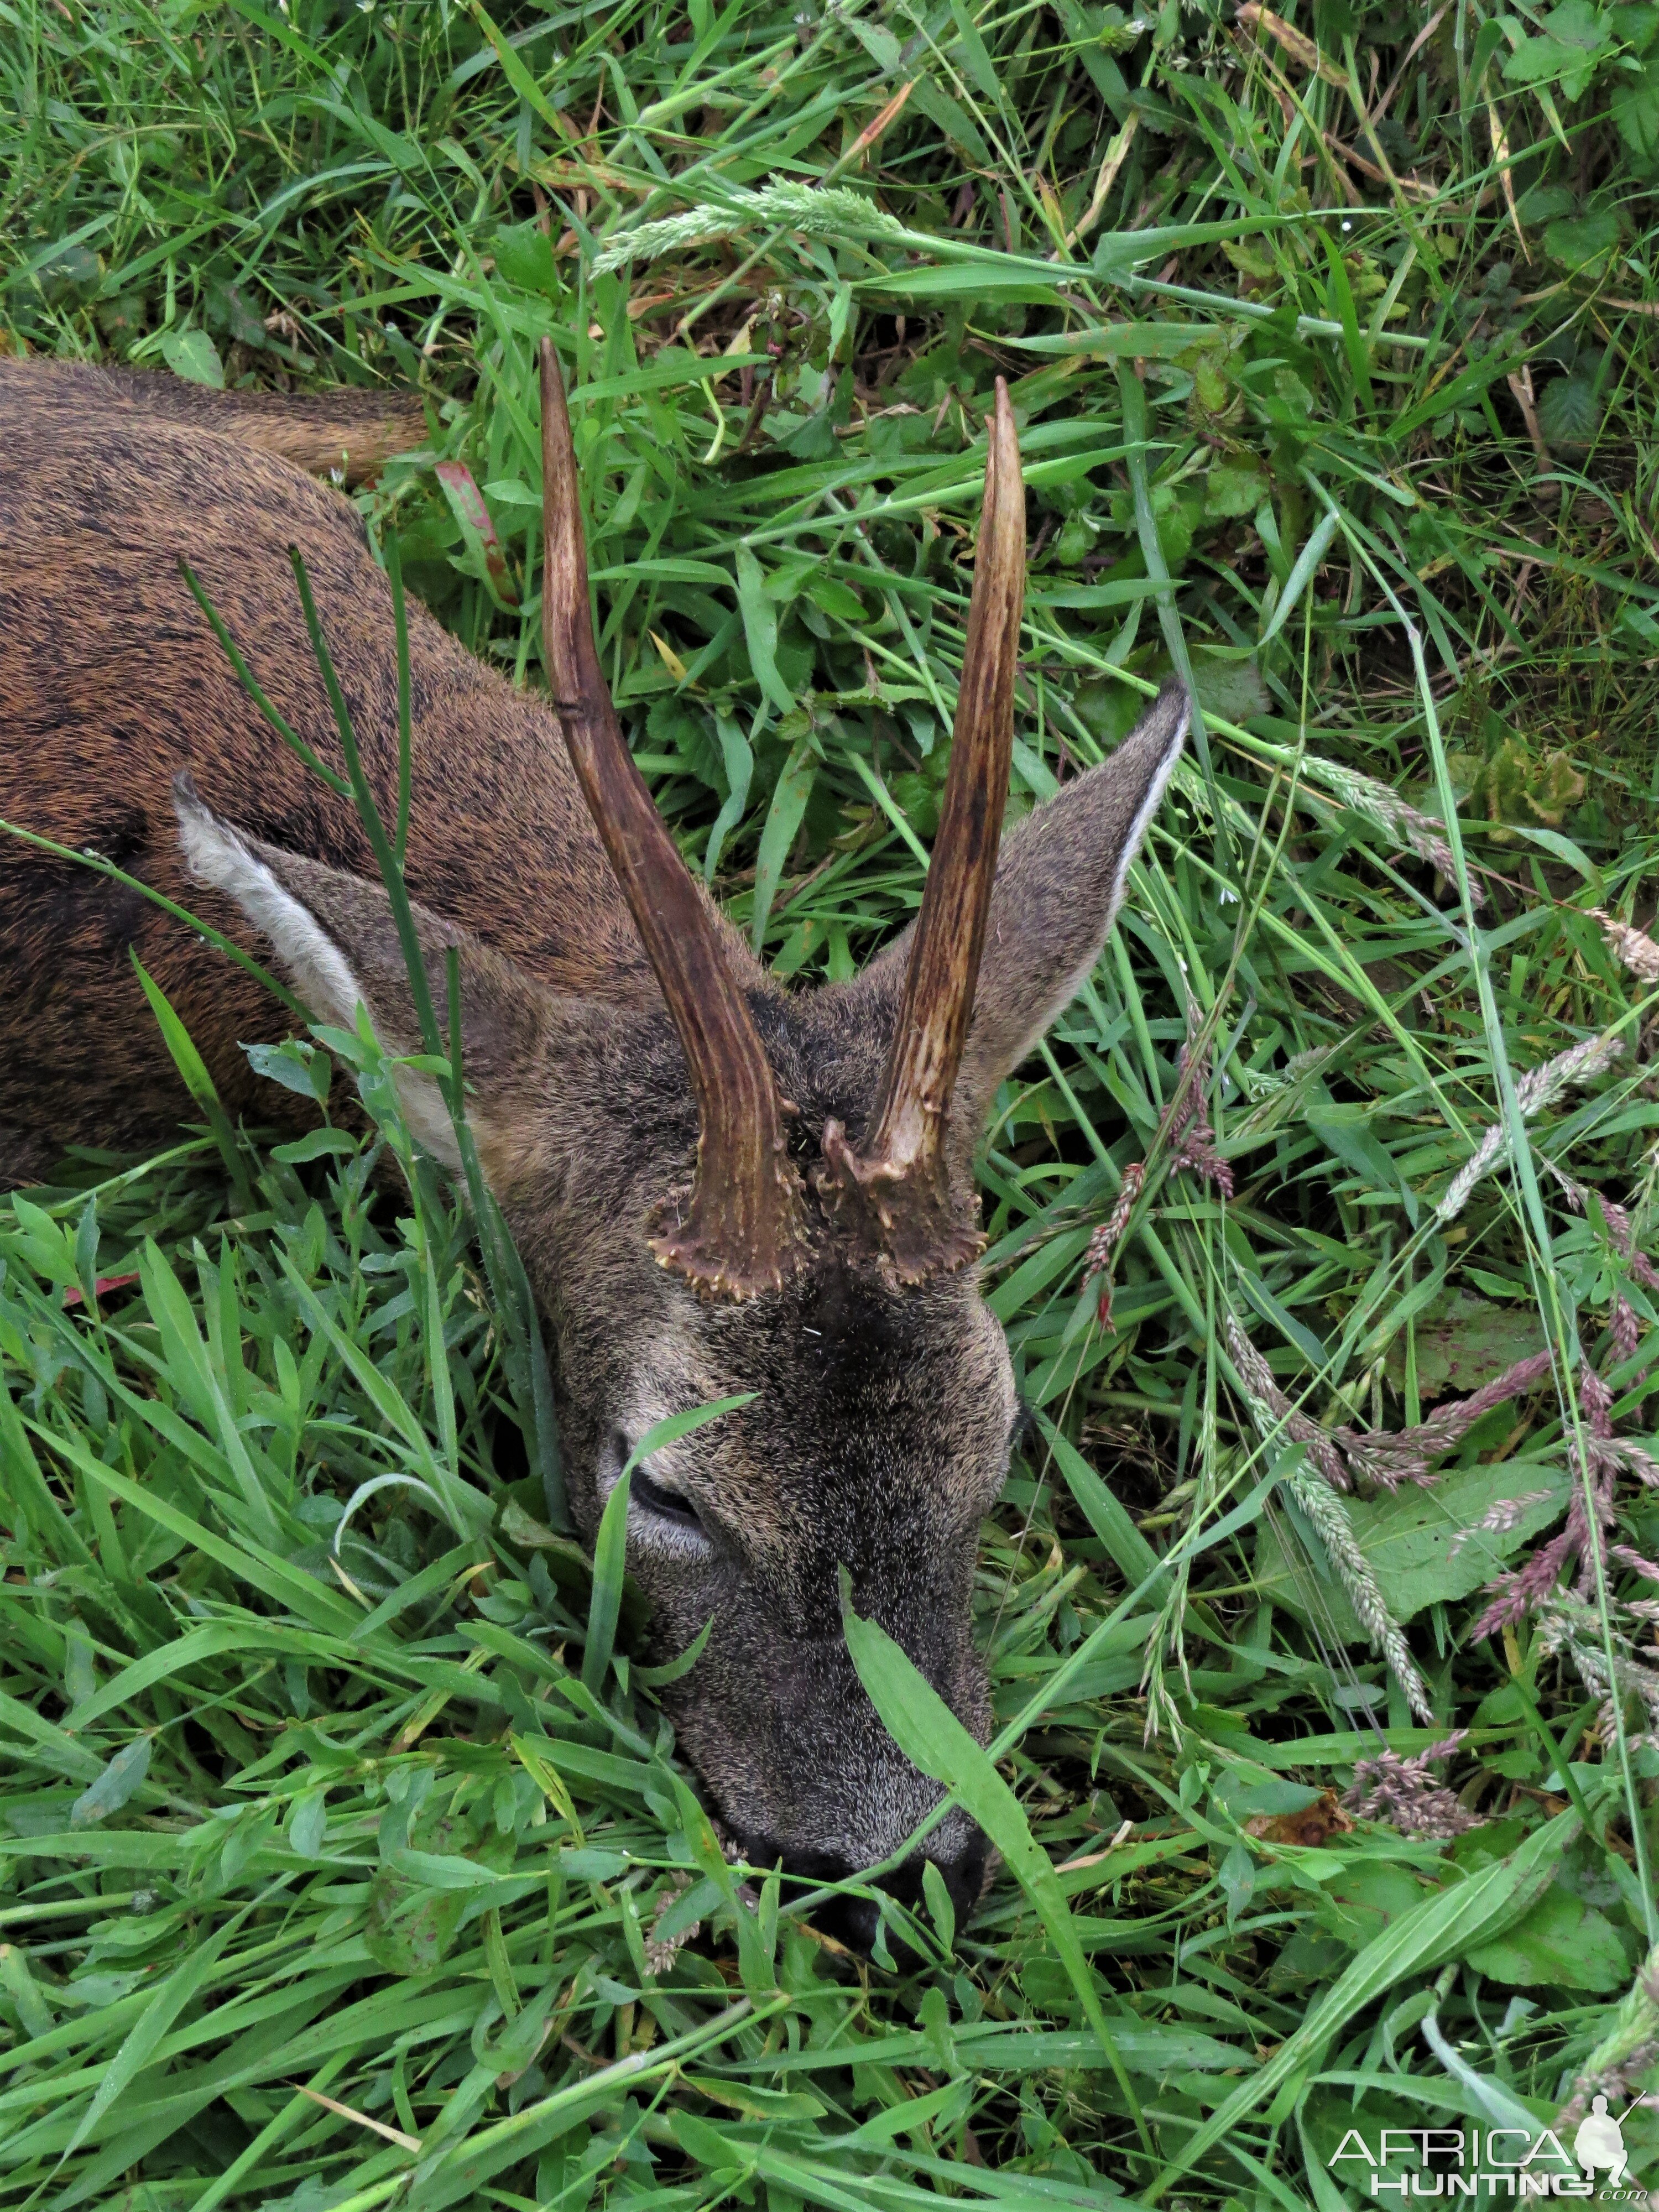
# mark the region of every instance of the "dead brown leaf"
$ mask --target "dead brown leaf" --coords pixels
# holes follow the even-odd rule
[[[1351,1833],[1355,1824],[1340,1806],[1334,1790],[1328,1788],[1316,1802],[1297,1812],[1273,1816],[1260,1814],[1246,1821],[1244,1832],[1261,1841],[1315,1849],[1324,1844],[1331,1835]]]

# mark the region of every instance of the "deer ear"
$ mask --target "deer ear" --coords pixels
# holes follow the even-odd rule
[[[1127,875],[1181,754],[1190,718],[1190,701],[1182,685],[1171,682],[1109,758],[1067,785],[1010,834],[999,866],[953,1119],[968,1146],[976,1142],[999,1085],[1023,1060],[1080,988],[1097,959],[1124,895]]]
[[[1180,756],[1191,710],[1184,687],[1171,682],[1109,759],[1066,785],[1005,840],[994,888],[969,1034],[951,1110],[953,1152],[959,1161],[977,1143],[999,1085],[1023,1060],[1082,985],[1097,958],[1124,893],[1127,873]],[[896,1005],[908,961],[911,932],[908,930],[866,967],[850,991]]]
[[[264,843],[225,823],[204,805],[185,775],[173,787],[183,851],[192,877],[228,896],[270,943],[313,1018],[349,1030],[365,1006],[383,1046],[401,1057],[423,1049],[408,972],[389,901],[380,885]],[[441,1035],[447,1030],[447,951],[456,947],[460,964],[464,1069],[470,1091],[469,1111],[489,1182],[498,1184],[515,1149],[512,1134],[532,1109],[526,1077],[545,1060],[549,1035],[568,1002],[467,933],[415,904],[416,932]],[[460,1166],[453,1126],[436,1082],[407,1068],[397,1075],[399,1096],[410,1130],[425,1149],[452,1170]]]

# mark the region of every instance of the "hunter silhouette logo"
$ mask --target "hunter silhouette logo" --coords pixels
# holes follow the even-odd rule
[[[1573,2139],[1573,2154],[1579,2166],[1592,2180],[1599,2169],[1608,2168],[1608,2186],[1617,2188],[1623,2180],[1627,2164],[1620,2120],[1610,2116],[1607,2096],[1598,2094],[1593,2100],[1591,2112],[1582,2122]]]

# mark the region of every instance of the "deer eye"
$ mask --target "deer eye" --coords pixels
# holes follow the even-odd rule
[[[703,1534],[702,1521],[694,1506],[684,1495],[655,1480],[643,1465],[635,1468],[631,1479],[630,1503],[643,1511],[684,1531]]]
[[[706,1528],[694,1505],[684,1494],[653,1474],[647,1462],[634,1466],[629,1489],[629,1522],[634,1536],[684,1547],[689,1542],[702,1549],[709,1542]],[[608,1496],[634,1451],[633,1440],[619,1428],[612,1432],[605,1450],[606,1465],[601,1474],[601,1496]]]

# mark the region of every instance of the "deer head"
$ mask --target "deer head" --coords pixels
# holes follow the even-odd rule
[[[416,914],[438,1005],[447,947],[459,948],[465,1064],[479,1153],[555,1334],[562,1439],[574,1512],[588,1539],[637,1437],[672,1412],[748,1392],[750,1402],[656,1454],[632,1479],[629,1565],[651,1604],[659,1656],[679,1654],[712,1622],[703,1656],[668,1693],[681,1741],[750,1857],[812,1878],[834,1877],[895,1854],[939,1798],[888,1737],[857,1680],[842,1636],[838,1573],[981,1741],[989,1705],[969,1626],[978,1526],[1003,1485],[1018,1411],[1009,1353],[978,1289],[972,1157],[998,1087],[1078,988],[1097,958],[1187,727],[1185,694],[1168,689],[1107,763],[1073,781],[998,848],[1011,750],[1024,566],[1024,497],[1012,410],[999,383],[963,677],[939,836],[917,921],[851,982],[787,995],[755,963],[689,875],[631,759],[601,673],[592,632],[568,422],[550,346],[543,345],[542,389],[545,498],[544,655],[565,744],[662,991],[656,1007],[560,994],[434,915]],[[319,1018],[349,1024],[364,1004],[389,1049],[420,1048],[398,936],[380,888],[241,835],[184,794],[179,812],[192,872],[233,896],[275,947]],[[964,1913],[981,1887],[985,1840],[961,1813],[950,1814],[925,1844]],[[453,1166],[453,1134],[434,1087],[410,1073],[404,1096],[416,1134]],[[502,897],[512,897],[511,824],[503,823]],[[893,1880],[903,1894],[920,1890],[920,1857]],[[856,1941],[872,1932],[867,1905],[845,1923]]]

